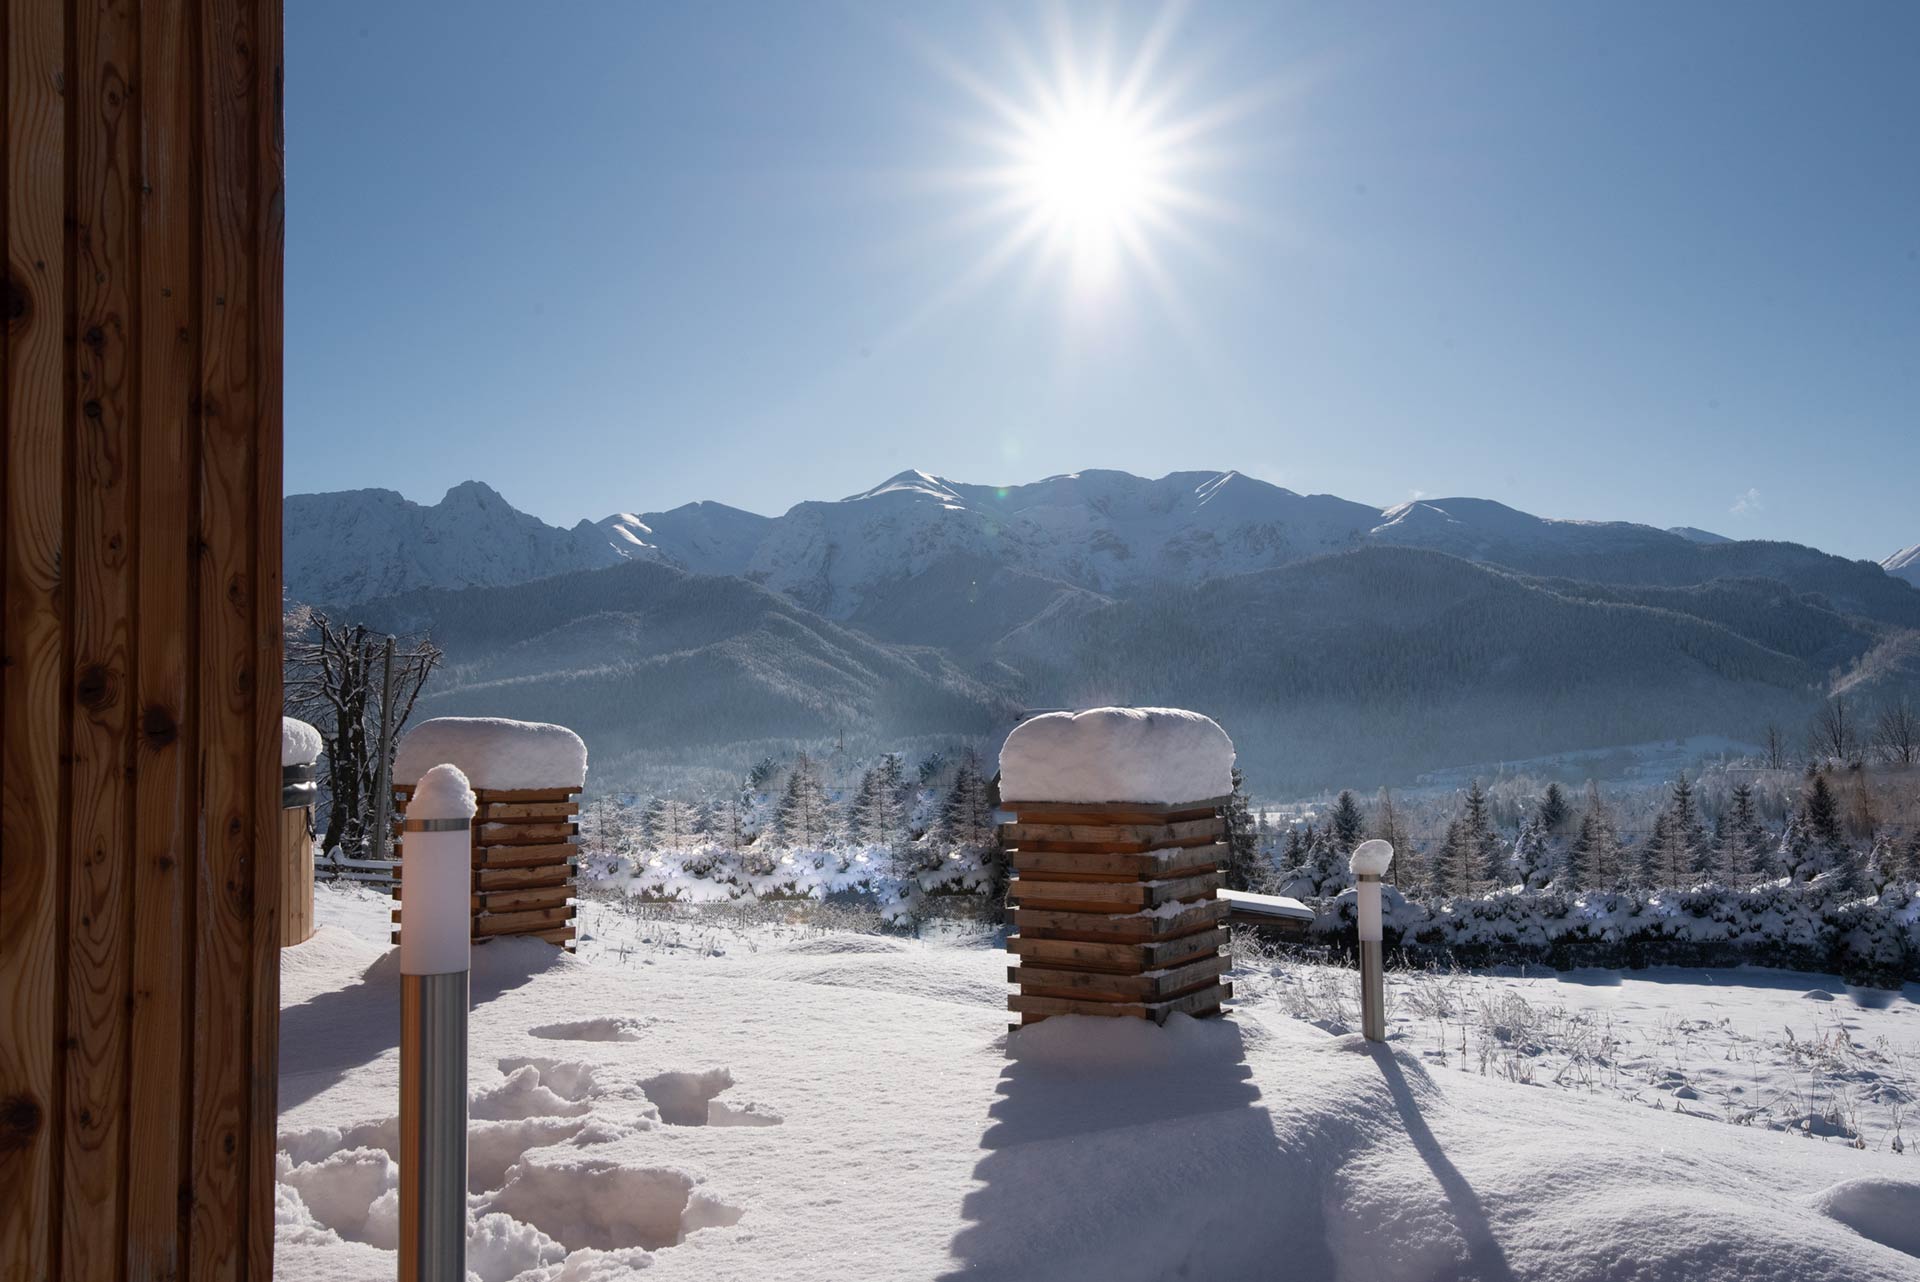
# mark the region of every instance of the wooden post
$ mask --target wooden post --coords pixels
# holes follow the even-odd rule
[[[1163,1022],[1171,1014],[1213,1015],[1232,992],[1224,981],[1227,903],[1216,898],[1227,857],[1219,799],[1177,804],[1007,802],[1017,819],[1001,830],[1015,875],[1008,890],[1017,932],[1006,945],[1021,961],[1007,973],[1020,992],[1009,997],[1009,1008],[1029,1024],[1059,1014],[1127,1016]]]
[[[579,789],[565,788],[520,790],[474,789],[479,808],[471,829],[473,941],[478,942],[511,935],[530,936],[567,947],[573,941],[579,833]],[[395,788],[403,820],[413,791],[410,784]],[[404,867],[404,836],[395,849]],[[396,882],[395,899],[401,898],[402,887]],[[392,920],[402,920],[397,909]]]
[[[297,945],[311,937],[315,928],[314,897],[313,806],[317,791],[315,765],[309,764],[283,767],[281,838],[282,872],[280,943],[282,947]]]
[[[0,1],[0,227],[6,258],[0,281],[0,576],[5,579],[0,684],[0,1279],[271,1277],[278,1008],[282,252],[281,11],[275,0]]]

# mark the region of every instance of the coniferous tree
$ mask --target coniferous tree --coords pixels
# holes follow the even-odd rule
[[[1621,856],[1617,836],[1596,784],[1589,782],[1587,802],[1582,814],[1577,835],[1568,852],[1566,871],[1569,890],[1613,891],[1619,889],[1622,878]]]
[[[1729,888],[1742,888],[1750,884],[1759,871],[1761,828],[1755,808],[1751,785],[1742,782],[1733,787],[1727,811],[1722,817],[1716,835],[1713,853],[1713,873],[1716,881]]]
[[[1339,849],[1332,829],[1317,831],[1311,838],[1305,859],[1306,879],[1312,884],[1308,894],[1323,897],[1336,896],[1353,884],[1348,856]]]
[[[824,846],[831,836],[833,819],[830,801],[817,767],[809,755],[803,752],[797,756],[788,776],[787,786],[774,813],[774,829],[781,841],[791,848],[812,849]]]
[[[1337,849],[1350,853],[1363,840],[1364,818],[1353,792],[1344,789],[1339,795],[1333,808],[1330,821],[1331,838]]]
[[[1811,831],[1802,806],[1792,814],[1783,830],[1775,851],[1775,863],[1780,872],[1794,883],[1809,881],[1821,870],[1821,860],[1817,853],[1817,843]]]
[[[1269,876],[1269,871],[1261,854],[1257,826],[1251,814],[1248,797],[1244,789],[1242,772],[1236,766],[1231,773],[1232,789],[1224,814],[1225,833],[1228,852],[1227,884],[1230,889],[1257,892],[1265,889]]]
[[[1411,869],[1410,861],[1413,856],[1409,835],[1401,825],[1390,789],[1383,787],[1380,791],[1372,816],[1372,835],[1387,842],[1395,848],[1396,856],[1388,874],[1390,883],[1399,889],[1403,884],[1410,886],[1416,884],[1418,878],[1406,875]]]
[[[1527,889],[1543,889],[1554,879],[1554,869],[1544,831],[1536,821],[1530,819],[1523,822],[1513,846],[1512,866]]]
[[[1564,833],[1571,819],[1571,812],[1560,785],[1556,782],[1549,782],[1538,809],[1537,819],[1540,830],[1547,836],[1557,836]]]
[[[1442,892],[1452,897],[1465,898],[1477,894],[1480,886],[1480,863],[1475,843],[1464,830],[1463,820],[1456,818],[1448,821],[1436,865],[1436,879]]]
[[[1302,825],[1294,823],[1289,825],[1287,835],[1279,862],[1281,867],[1290,872],[1301,867],[1305,864],[1310,835],[1312,831],[1311,825]]]
[[[1681,879],[1673,884],[1679,885],[1697,871],[1705,845],[1705,828],[1695,802],[1693,786],[1683,771],[1673,785],[1668,805],[1669,823],[1669,841],[1674,847],[1666,860]]]
[[[992,812],[988,786],[972,754],[967,754],[957,765],[935,828],[939,842],[949,849],[982,850],[991,845],[994,839]]]
[[[1476,894],[1508,883],[1506,861],[1497,830],[1493,822],[1487,796],[1475,778],[1471,783],[1461,820],[1461,836],[1468,848],[1468,857],[1472,860],[1476,889],[1455,893]]]
[[[1802,803],[1804,816],[1811,838],[1832,851],[1838,851],[1843,843],[1841,831],[1838,804],[1824,772],[1815,772],[1811,777]]]

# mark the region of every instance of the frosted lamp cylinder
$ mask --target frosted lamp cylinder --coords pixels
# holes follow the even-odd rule
[[[401,868],[401,896],[400,967],[403,974],[426,975],[466,972],[470,969],[471,897],[471,823],[478,806],[464,775],[451,765],[436,766],[420,778],[407,812]]]
[[[1382,908],[1382,886],[1377,877],[1368,876],[1362,878],[1357,885],[1356,897],[1358,917],[1358,939],[1362,942],[1379,942],[1383,940]]]

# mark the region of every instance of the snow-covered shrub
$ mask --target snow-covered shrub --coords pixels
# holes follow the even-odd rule
[[[1477,897],[1458,897],[1427,904],[1408,899],[1388,887],[1383,896],[1383,920],[1390,945],[1417,957],[1472,966],[1528,962],[1556,967],[1757,964],[1835,973],[1873,983],[1920,977],[1920,904],[1909,885],[1890,885],[1877,896],[1855,897],[1845,876],[1831,872],[1804,884],[1784,877],[1744,890],[1707,886],[1686,890],[1589,892],[1512,888]],[[1323,940],[1350,938],[1357,924],[1352,890],[1324,903],[1312,931]]]

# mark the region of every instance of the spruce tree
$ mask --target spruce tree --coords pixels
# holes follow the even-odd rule
[[[1348,856],[1339,849],[1332,829],[1314,833],[1306,855],[1307,878],[1312,884],[1311,894],[1322,897],[1336,896],[1353,884]]]
[[[1476,889],[1461,893],[1473,894],[1508,884],[1508,868],[1498,833],[1492,820],[1488,798],[1475,778],[1471,783],[1461,821],[1461,838],[1468,847],[1467,857],[1472,860]]]
[[[992,844],[994,838],[991,805],[988,798],[987,782],[982,776],[975,759],[969,753],[956,766],[936,827],[936,835],[941,843],[950,849],[981,850]]]
[[[1552,836],[1562,835],[1570,820],[1571,813],[1560,785],[1556,782],[1550,782],[1547,787],[1538,808],[1537,819],[1539,827],[1545,835]]]
[[[1612,892],[1619,888],[1622,877],[1621,859],[1617,836],[1596,784],[1589,782],[1587,802],[1581,817],[1578,833],[1568,853],[1566,875],[1569,879],[1568,889]]]
[[[789,774],[786,788],[775,811],[774,828],[781,841],[792,849],[814,849],[824,846],[831,836],[833,819],[829,798],[814,761],[804,752],[798,755]]]
[[[1670,849],[1663,861],[1675,877],[1674,885],[1686,884],[1699,867],[1705,844],[1705,829],[1695,802],[1693,787],[1683,771],[1673,786],[1668,804]]]
[[[1236,766],[1231,773],[1232,789],[1224,814],[1225,835],[1228,852],[1227,884],[1230,889],[1257,892],[1266,887],[1268,872],[1260,852],[1257,827],[1251,813],[1241,771]]]
[[[1536,821],[1531,819],[1523,822],[1513,846],[1512,866],[1526,888],[1534,890],[1545,888],[1554,878],[1554,871],[1544,831]]]
[[[1339,795],[1333,808],[1330,822],[1331,838],[1337,849],[1350,853],[1363,839],[1364,817],[1351,790],[1343,790]]]
[[[1437,862],[1436,878],[1444,893],[1454,898],[1468,898],[1478,893],[1480,882],[1480,869],[1475,844],[1465,832],[1462,820],[1456,817],[1448,822]]]
[[[1751,785],[1742,782],[1733,786],[1728,809],[1721,819],[1716,836],[1713,854],[1713,873],[1716,881],[1725,887],[1738,889],[1749,885],[1759,872],[1761,828],[1755,808]]]
[[[1815,772],[1811,778],[1803,800],[1803,812],[1811,838],[1835,853],[1843,846],[1837,802],[1824,772]]]

